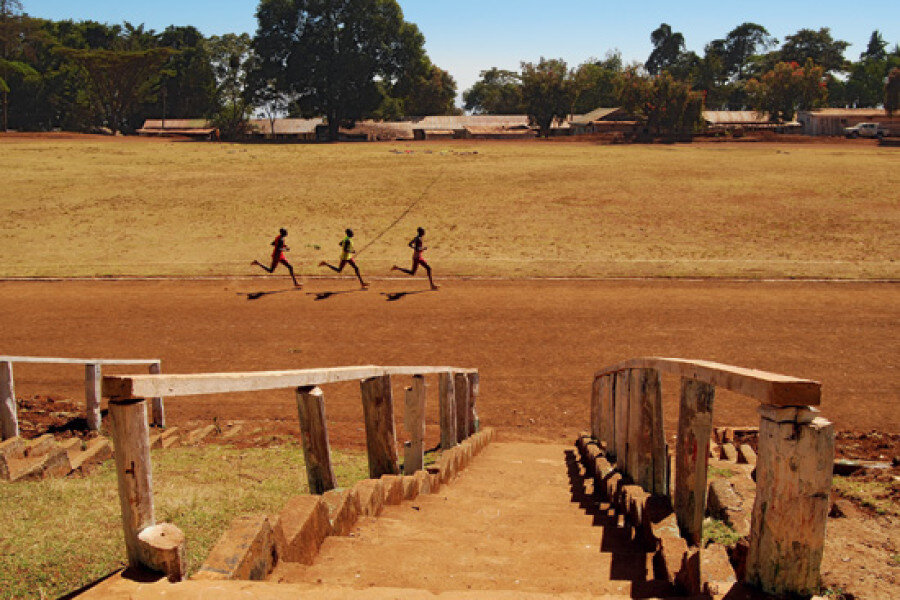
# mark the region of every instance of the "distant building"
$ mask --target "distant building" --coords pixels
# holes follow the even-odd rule
[[[461,115],[459,116],[436,116],[416,117],[403,121],[411,124],[415,139],[443,139],[452,138],[509,139],[533,136],[528,115]]]
[[[291,118],[277,118],[275,119],[250,119],[249,124],[250,135],[254,137],[264,137],[270,139],[304,141],[316,141],[316,128],[324,124],[324,118],[305,119]]]
[[[205,119],[147,119],[142,128],[137,130],[138,135],[151,136],[182,136],[214,139],[218,139],[218,129],[214,127]]]
[[[633,132],[638,124],[633,117],[622,108],[608,107],[602,107],[582,115],[573,115],[568,121],[571,135],[577,135],[597,133],[628,132]]]
[[[900,130],[900,119],[888,119],[884,110],[876,108],[855,109],[839,108],[827,108],[811,111],[799,111],[797,118],[802,128],[802,133],[815,136],[838,136],[844,134],[844,128],[853,126],[863,122],[875,122],[880,123],[887,128],[893,130]]]

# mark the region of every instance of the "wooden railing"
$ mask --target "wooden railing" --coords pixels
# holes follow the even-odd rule
[[[405,445],[404,472],[410,474],[423,468],[425,423],[425,375],[439,375],[439,405],[442,449],[450,449],[476,432],[478,420],[476,410],[479,382],[478,370],[452,367],[384,367],[366,366],[267,372],[109,376],[103,378],[103,396],[108,397],[126,547],[130,565],[165,572],[172,581],[184,576],[184,535],[172,524],[155,524],[149,433],[145,398],[160,395],[171,397],[295,388],[302,443],[310,493],[321,494],[335,487],[325,413],[324,393],[318,386],[336,382],[360,381],[364,414],[370,478],[400,474],[391,383],[391,376],[412,376],[412,385],[406,388],[404,421],[411,440]]]
[[[150,374],[160,374],[161,361],[157,359],[142,360],[126,359],[84,359],[14,356],[0,356],[0,434],[3,440],[18,436],[19,432],[13,372],[13,363],[82,365],[85,365],[85,384],[86,418],[88,426],[91,430],[98,431],[101,426],[101,409],[100,405],[102,369],[103,365],[149,365]],[[152,399],[152,421],[155,426],[165,427],[164,407],[162,395],[154,395]]]
[[[675,463],[674,508],[683,537],[695,545],[701,542],[706,499],[707,467],[715,388],[723,388],[760,401],[760,422],[756,496],[753,511],[745,580],[770,593],[814,594],[818,587],[828,509],[834,451],[834,433],[832,424],[819,416],[815,407],[821,401],[821,386],[818,382],[706,361],[665,358],[638,358],[605,368],[595,373],[591,399],[591,433],[614,459],[617,469],[652,494],[669,496],[668,457],[662,421],[661,372],[682,377]]]

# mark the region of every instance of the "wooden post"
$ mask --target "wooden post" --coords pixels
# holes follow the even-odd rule
[[[413,379],[413,385],[405,389],[405,406],[404,419],[405,427],[411,438],[409,445],[405,446],[404,467],[404,475],[411,475],[424,468],[425,411],[425,377],[417,374]]]
[[[629,414],[629,398],[630,372],[626,370],[616,372],[614,389],[615,395],[615,433],[616,465],[622,472],[627,472],[628,440]]]
[[[592,387],[590,401],[590,433],[593,438],[599,441],[602,441],[600,429],[601,417],[601,388],[603,377],[595,377],[592,383]]]
[[[454,387],[456,403],[456,439],[457,443],[461,443],[469,436],[469,386],[467,374],[463,373],[456,373],[454,376]]]
[[[615,378],[612,376],[605,376],[600,379],[598,394],[599,398],[599,440],[605,443],[608,451],[612,454],[615,454],[615,433],[614,388]]]
[[[834,427],[829,421],[815,416],[817,412],[806,407],[788,407],[760,406],[759,452],[757,466],[757,488],[752,517],[750,540],[746,571],[747,582],[771,594],[813,595],[819,590],[820,568],[824,547],[826,522],[829,509],[834,451]]]
[[[635,483],[651,494],[667,494],[666,485],[665,443],[662,422],[661,391],[659,370],[651,369],[631,369],[628,426],[628,448],[627,471]]]
[[[86,418],[89,429],[93,431],[99,431],[101,426],[102,419],[100,402],[102,394],[102,368],[100,364],[94,363],[85,364],[85,387],[86,409]]]
[[[441,448],[446,451],[457,445],[456,427],[457,421],[455,412],[456,408],[454,376],[451,372],[439,373],[439,403],[441,435]]]
[[[712,427],[712,413],[715,391],[714,386],[692,379],[682,378],[676,452],[675,483],[675,510],[679,526],[683,534],[691,544],[699,546],[702,540],[702,525],[705,513],[705,501],[707,486],[707,472],[710,436]]]
[[[146,401],[141,399],[122,401],[110,400],[109,410],[123,526],[129,564],[135,568],[143,563],[142,545],[138,537],[142,530],[155,524],[150,455],[149,430],[146,409]]]
[[[17,415],[17,408],[15,394],[12,362],[0,362],[0,435],[2,435],[2,440],[10,439],[19,435]]]
[[[324,392],[318,387],[298,387],[296,391],[301,437],[310,493],[320,495],[336,487],[336,481],[330,458],[330,449],[325,414]]]
[[[478,372],[468,373],[469,395],[469,436],[473,435],[479,431],[480,427],[479,421],[476,408],[476,404],[480,389],[480,377]]]
[[[156,427],[164,429],[166,427],[164,401],[162,397],[156,397],[151,399],[151,424]],[[149,368],[149,374],[157,375],[161,373],[161,363],[152,363]]]
[[[361,388],[366,431],[370,478],[377,479],[384,475],[400,475],[391,386],[391,379],[389,375],[382,375],[361,381]]]

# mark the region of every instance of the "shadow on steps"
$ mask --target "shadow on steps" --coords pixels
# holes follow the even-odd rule
[[[665,597],[676,595],[674,589],[667,581],[647,578],[653,574],[648,571],[648,553],[653,552],[653,548],[649,548],[640,540],[634,538],[633,528],[623,521],[621,527],[619,517],[607,503],[598,502],[593,496],[593,481],[587,478],[573,450],[565,450],[565,457],[570,485],[572,502],[592,518],[592,525],[603,529],[601,548],[601,552],[611,554],[611,565],[609,574],[597,573],[595,577],[617,581],[628,581],[631,585],[631,597],[636,599]]]

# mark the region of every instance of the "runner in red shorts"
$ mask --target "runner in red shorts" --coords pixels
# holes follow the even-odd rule
[[[284,265],[288,270],[296,288],[302,287],[295,276],[292,265],[286,260],[285,252],[290,250],[284,241],[288,233],[286,229],[281,228],[279,234],[271,244],[274,247],[271,260],[271,266],[268,267],[256,260],[250,264],[258,266],[270,274],[274,272],[279,263]]]
[[[425,259],[423,255],[427,248],[423,243],[423,238],[425,234],[425,230],[420,226],[417,230],[417,236],[409,242],[408,246],[413,250],[412,265],[411,269],[405,269],[396,265],[392,266],[392,271],[396,270],[411,275],[415,275],[420,264],[426,271],[432,290],[437,290],[438,286],[434,284],[432,276],[432,270]]]

